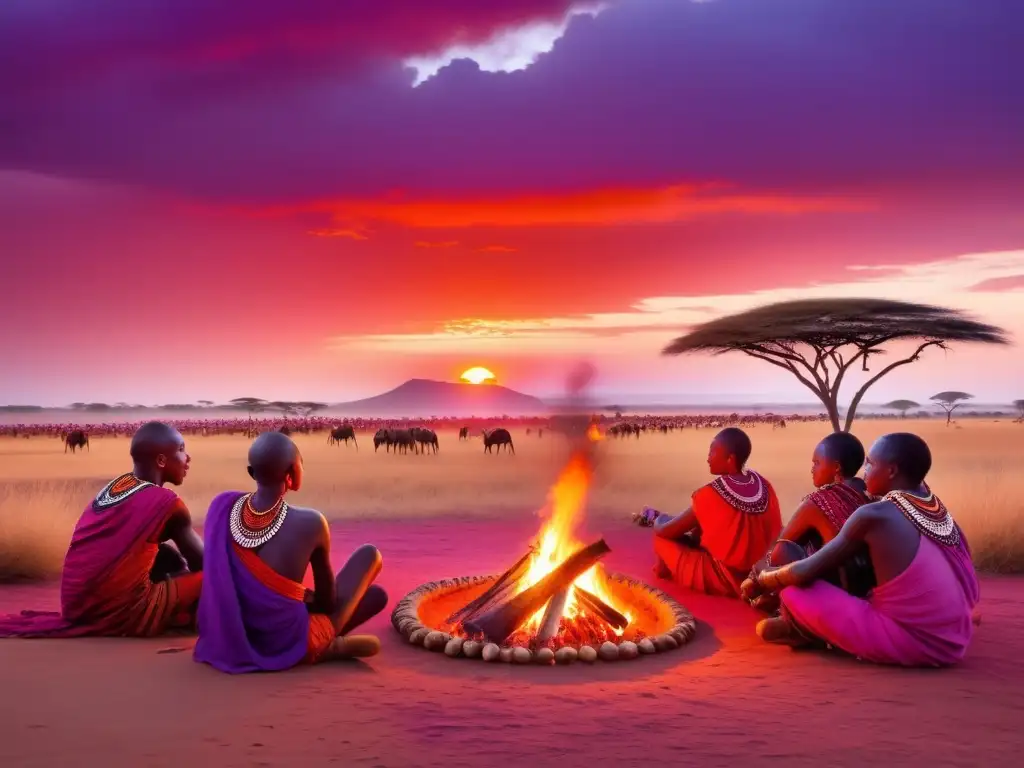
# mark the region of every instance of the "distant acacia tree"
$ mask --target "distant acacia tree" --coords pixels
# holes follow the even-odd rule
[[[884,405],[883,407],[888,409],[900,411],[900,418],[905,418],[908,410],[920,407],[920,404],[914,401],[908,400],[894,400]]]
[[[869,298],[842,298],[791,301],[773,304],[711,321],[676,339],[662,351],[668,355],[698,352],[722,353],[740,352],[787,371],[816,396],[825,407],[834,431],[849,431],[861,401],[870,387],[894,369],[917,361],[923,351],[930,347],[946,349],[951,342],[1008,344],[1006,333],[1000,328],[973,320],[957,310],[892,300]],[[909,356],[892,362],[873,375],[855,392],[848,409],[844,426],[840,426],[838,398],[841,386],[848,372],[856,365],[868,372],[869,357],[885,353],[887,344],[907,340],[918,341],[917,347]]]
[[[325,403],[309,401],[302,401],[294,404],[295,408],[305,417],[308,418],[314,414],[327,408],[327,404]]]
[[[965,392],[947,391],[933,395],[930,399],[938,404],[947,414],[947,427],[951,422],[952,413],[963,404],[965,400],[973,399],[973,395]]]
[[[254,429],[252,423],[252,419],[253,413],[262,413],[269,405],[264,399],[250,397],[234,398],[229,403],[234,407],[246,410],[249,417],[247,431],[247,436],[254,437]]]
[[[209,408],[214,406],[214,401],[208,400],[197,400],[198,405],[204,408]]]
[[[288,416],[296,413],[298,409],[298,404],[290,401],[273,401],[266,404],[267,409],[279,411],[282,415],[285,421],[287,421]]]
[[[1017,422],[1024,423],[1024,399],[1018,399],[1013,402],[1014,407],[1018,410],[1019,416],[1016,420]]]

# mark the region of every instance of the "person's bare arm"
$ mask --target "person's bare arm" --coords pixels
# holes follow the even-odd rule
[[[781,532],[779,538],[798,543],[810,530],[818,530],[817,522],[822,515],[820,509],[809,500],[804,500]]]
[[[766,569],[758,575],[757,580],[760,586],[767,589],[776,589],[788,586],[800,586],[813,582],[823,574],[836,569],[847,561],[864,543],[868,534],[882,516],[877,504],[870,504],[861,507],[850,517],[836,537],[816,553],[805,559],[777,568]]]
[[[202,571],[203,567],[204,544],[200,536],[193,528],[191,514],[184,502],[179,498],[177,505],[168,522],[165,534],[167,539],[173,542],[185,560],[190,571],[194,573]]]
[[[685,511],[674,517],[661,518],[654,524],[654,536],[675,540],[679,539],[685,534],[699,530],[699,521],[692,507],[688,507]]]
[[[326,518],[320,515],[320,527],[316,544],[310,558],[310,564],[312,569],[314,582],[314,591],[313,600],[309,607],[312,612],[328,614],[334,612],[336,601],[336,590],[335,577],[330,556],[330,532]]]

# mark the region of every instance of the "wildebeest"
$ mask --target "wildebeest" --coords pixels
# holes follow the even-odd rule
[[[468,440],[469,427],[464,426],[459,429],[458,437],[460,441],[463,440]]]
[[[352,425],[346,424],[345,425],[334,427],[330,432],[328,436],[328,444],[333,445],[342,443],[346,444],[351,439],[355,445],[358,452],[358,444],[356,438],[355,431]]]
[[[390,451],[390,448],[393,443],[391,431],[385,428],[377,429],[373,439],[375,453],[377,451],[380,445],[385,445],[386,451]]]
[[[634,423],[623,423],[614,425],[607,430],[608,435],[614,437],[628,437],[634,434],[636,438],[639,438],[641,429],[639,425]]]
[[[416,453],[417,451],[417,444],[411,429],[396,429],[394,430],[389,430],[389,434],[396,453],[400,452],[407,453],[410,448]]]
[[[499,452],[504,445],[515,455],[514,445],[510,434],[508,430],[503,428],[497,428],[492,430],[483,432],[483,440],[485,448],[485,453],[490,453],[493,446],[497,446]]]
[[[286,425],[283,425],[277,430],[282,434],[289,436],[293,433],[290,427]]]
[[[426,453],[427,448],[430,447],[435,455],[438,451],[438,439],[436,433],[431,429],[420,427],[415,427],[410,430],[414,439],[420,446],[421,452]]]
[[[81,430],[72,430],[65,438],[65,454],[69,446],[74,454],[76,448],[89,448],[89,437],[87,433]]]

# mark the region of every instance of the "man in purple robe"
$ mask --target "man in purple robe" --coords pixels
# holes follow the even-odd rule
[[[287,492],[299,490],[303,475],[302,458],[291,438],[277,431],[260,435],[250,447],[247,470],[258,486],[253,494],[230,490],[215,497],[209,509],[205,527],[205,581],[198,612],[198,638],[193,658],[228,673],[283,670],[304,663],[375,655],[381,646],[377,637],[366,635],[352,636],[347,633],[384,609],[388,595],[374,582],[382,567],[382,558],[375,546],[361,545],[335,577],[330,560],[330,534],[327,521],[319,511],[290,506],[283,500]],[[314,589],[311,594],[302,584],[308,566],[313,567]]]

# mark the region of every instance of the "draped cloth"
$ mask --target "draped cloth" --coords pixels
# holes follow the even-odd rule
[[[973,635],[972,613],[981,594],[967,543],[962,536],[955,546],[945,546],[921,535],[917,553],[907,569],[891,580],[875,588],[866,599],[855,597],[827,582],[819,580],[806,587],[786,587],[780,593],[783,615],[804,637],[820,639],[861,659],[878,663],[908,666],[943,666],[957,663],[963,658]]]
[[[198,637],[193,656],[195,661],[208,664],[223,672],[234,674],[262,671],[278,671],[320,660],[337,636],[331,617],[321,614],[310,614],[304,601],[304,586],[282,576],[261,560],[255,552],[238,546],[230,534],[230,515],[232,506],[243,494],[239,492],[224,492],[212,501],[206,518],[204,568],[206,575],[198,613]]]
[[[694,539],[687,538],[677,541],[655,536],[654,542],[655,554],[672,580],[683,588],[714,595],[740,597],[739,586],[753,565],[779,536],[782,526],[778,498],[772,486],[762,477],[751,471],[749,475],[761,484],[762,492],[756,502],[746,503],[729,494],[724,477],[704,486],[692,494],[692,508],[698,520],[700,531],[699,546]]]
[[[94,501],[82,514],[76,526],[64,561],[61,583],[61,612],[24,611],[18,614],[0,618],[0,637],[57,638],[88,636],[156,636],[172,628],[189,626],[198,601],[203,579],[200,573],[165,578],[153,584],[150,576],[159,548],[159,538],[180,500],[173,491],[152,484],[144,484],[121,500],[101,508]]]

